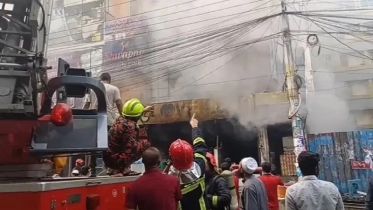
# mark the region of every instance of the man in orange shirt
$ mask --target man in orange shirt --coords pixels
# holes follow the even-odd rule
[[[268,200],[268,204],[269,210],[279,210],[279,204],[277,191],[277,187],[278,185],[283,186],[284,184],[280,177],[272,175],[271,172],[271,164],[268,162],[263,162],[261,166],[262,166],[262,172],[263,170],[262,176],[258,177],[264,184],[266,189]]]

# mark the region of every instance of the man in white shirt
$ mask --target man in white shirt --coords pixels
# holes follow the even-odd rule
[[[121,100],[120,93],[119,89],[115,86],[110,84],[111,82],[111,77],[109,73],[102,73],[100,76],[100,80],[104,85],[106,90],[105,97],[106,95],[107,111],[107,122],[108,132],[120,114],[118,113],[122,113],[122,109],[123,105]],[[97,109],[98,104],[96,95],[92,90],[91,93],[86,98],[85,102],[84,109]],[[90,158],[89,162],[89,166],[91,170],[91,176],[96,176],[96,156],[92,155]]]
[[[119,115],[122,111],[123,104],[122,103],[119,89],[115,86],[110,84],[111,82],[111,77],[109,73],[102,73],[100,77],[100,81],[105,85],[106,91],[106,95],[105,93],[106,98],[107,108],[107,118],[108,130],[109,130],[111,126],[112,126]],[[92,91],[86,99],[84,109],[97,109],[97,99],[96,94]]]
[[[298,157],[298,164],[303,176],[299,178],[298,182],[287,189],[285,202],[286,210],[344,210],[344,205],[341,196],[337,187],[333,183],[321,180],[317,178],[319,172],[319,168],[318,164],[320,159],[318,154],[307,151],[301,152]]]

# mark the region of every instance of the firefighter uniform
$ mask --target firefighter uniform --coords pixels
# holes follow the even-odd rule
[[[192,130],[193,143],[193,147],[185,141],[181,140],[176,140],[170,147],[170,155],[173,161],[173,165],[170,169],[170,174],[178,176],[181,186],[183,198],[180,202],[179,206],[179,210],[208,210],[210,209],[206,201],[205,190],[205,165],[207,161],[206,158],[207,147],[202,137],[200,129],[197,127]]]

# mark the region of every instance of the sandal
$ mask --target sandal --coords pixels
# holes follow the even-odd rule
[[[120,173],[124,176],[136,176],[141,174],[141,173],[133,171],[127,171],[122,173]]]

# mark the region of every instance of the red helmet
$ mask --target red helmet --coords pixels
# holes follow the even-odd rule
[[[192,146],[187,142],[183,140],[179,139],[175,140],[170,146],[169,151],[172,161],[172,164],[176,170],[186,170],[191,168],[193,164],[194,158],[194,151]]]
[[[215,159],[214,155],[208,152],[207,151],[206,156],[210,161],[210,162],[213,167],[217,167],[216,159]]]
[[[82,166],[84,162],[83,160],[79,158],[79,159],[76,160],[76,166]]]

